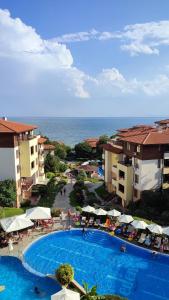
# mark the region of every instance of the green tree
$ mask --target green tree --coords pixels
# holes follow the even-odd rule
[[[84,282],[83,285],[84,289],[86,293],[85,295],[80,298],[84,300],[97,299],[97,298],[93,296],[97,296],[97,286],[93,286],[90,290],[89,287],[88,283]]]
[[[55,147],[55,155],[61,159],[65,159],[67,155],[67,153],[65,145],[59,144],[58,143]]]
[[[87,176],[85,171],[84,170],[80,170],[78,174],[77,179],[79,181],[83,181],[87,179]]]
[[[12,207],[16,200],[16,184],[14,180],[6,179],[8,180],[0,181],[0,206],[3,206]]]
[[[62,286],[67,286],[71,283],[74,278],[74,270],[71,265],[67,264],[63,264],[57,269],[55,274],[58,281]]]
[[[76,144],[75,147],[76,156],[79,158],[91,158],[92,156],[92,147],[86,142],[81,142],[83,143]]]
[[[52,154],[48,153],[45,159],[44,165],[45,173],[47,172],[51,172],[55,173],[59,168],[59,163],[60,163],[59,159],[55,156],[51,155]]]
[[[102,155],[103,149],[103,147],[102,146],[108,142],[109,138],[107,135],[103,135],[99,137],[99,141],[98,141],[96,149],[97,156],[100,160]]]

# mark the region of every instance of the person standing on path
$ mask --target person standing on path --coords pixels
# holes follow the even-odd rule
[[[60,194],[62,197],[62,190],[60,190]]]
[[[66,188],[63,189],[64,195],[66,194]]]

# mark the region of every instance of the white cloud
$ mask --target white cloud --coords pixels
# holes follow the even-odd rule
[[[83,77],[84,78],[83,72],[76,70],[73,66],[73,58],[70,51],[66,46],[55,41],[42,39],[36,32],[35,29],[30,26],[25,25],[19,18],[13,19],[10,15],[9,11],[0,9],[0,58],[8,65],[9,60],[15,69],[17,74],[19,65],[21,70],[23,68],[25,74],[22,76],[22,80],[36,82],[38,81],[41,74],[48,70],[52,73],[46,73],[46,80],[48,80],[47,76],[56,76],[57,80],[63,80],[71,89],[65,89],[65,91],[72,91],[75,96],[83,98],[90,96],[84,89]]]
[[[141,80],[134,78],[128,78],[124,75],[116,68],[110,68],[104,69],[98,74],[92,77],[78,69],[74,66],[72,54],[66,45],[61,43],[57,39],[45,40],[31,27],[24,24],[19,18],[15,19],[11,17],[9,11],[0,9],[0,98],[5,100],[1,109],[8,101],[8,108],[16,109],[15,101],[23,112],[31,114],[32,109],[39,112],[45,113],[47,106],[51,107],[51,111],[56,113],[67,106],[73,110],[72,103],[80,98],[84,99],[88,98],[99,99],[105,99],[105,97],[111,99],[143,96],[144,97],[150,98],[169,94],[169,76],[162,74],[152,79],[146,80]],[[133,55],[141,53],[158,54],[159,38],[162,44],[167,44],[167,34],[161,35],[162,28],[158,29],[155,36],[155,24],[151,26],[151,34],[153,38],[153,46],[148,44],[149,38],[144,38],[150,35],[147,24],[143,30],[144,26],[126,27],[123,33],[114,33],[104,32],[100,33],[94,29],[89,32],[79,34],[78,36],[66,37],[62,40],[86,40],[91,38],[96,39],[103,40],[115,38],[122,39],[123,35],[123,42],[129,42],[123,45],[123,50],[129,51]],[[89,101],[89,110],[92,105],[91,101]]]
[[[123,30],[119,31],[111,32],[107,31],[101,32],[94,29],[89,31],[72,33],[63,35],[54,39],[54,40],[62,43],[73,42],[79,42],[93,40],[98,40],[102,41],[111,40],[116,40],[116,39],[120,40],[122,44],[121,49],[128,52],[132,55],[146,54],[151,55],[153,54],[158,55],[159,53],[159,47],[163,45],[169,45],[169,23],[168,19],[163,21],[155,22],[148,22],[146,23],[129,25],[125,26]]]
[[[52,40],[52,41],[56,41],[60,43],[64,43],[77,42],[88,41],[92,39],[97,39],[99,36],[99,32],[94,29],[91,29],[93,30],[83,32],[79,32],[73,33],[65,34],[61,36],[57,37],[53,39]]]

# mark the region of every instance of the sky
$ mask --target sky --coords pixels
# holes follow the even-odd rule
[[[0,107],[1,115],[12,116],[56,116],[77,117],[145,116],[169,116],[169,0],[162,0],[56,0],[0,0]]]

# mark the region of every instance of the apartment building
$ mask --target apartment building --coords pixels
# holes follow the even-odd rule
[[[5,118],[0,120],[0,180],[13,179],[16,183],[17,197],[16,202],[16,206],[19,207],[21,202],[26,199],[30,198],[33,185],[38,183],[39,179],[45,178],[44,172],[43,161],[43,153],[40,157],[40,149],[43,145],[43,143],[39,144],[38,142],[39,136],[34,135],[35,126],[28,125],[9,121]]]
[[[165,189],[169,188],[169,120],[163,120],[157,122],[152,126],[141,125],[119,130],[115,138],[108,144],[104,146],[104,155],[103,153],[105,176],[105,183],[109,192],[115,192],[121,201],[122,205],[125,206],[131,201],[136,201],[140,199],[143,191],[150,190]]]

